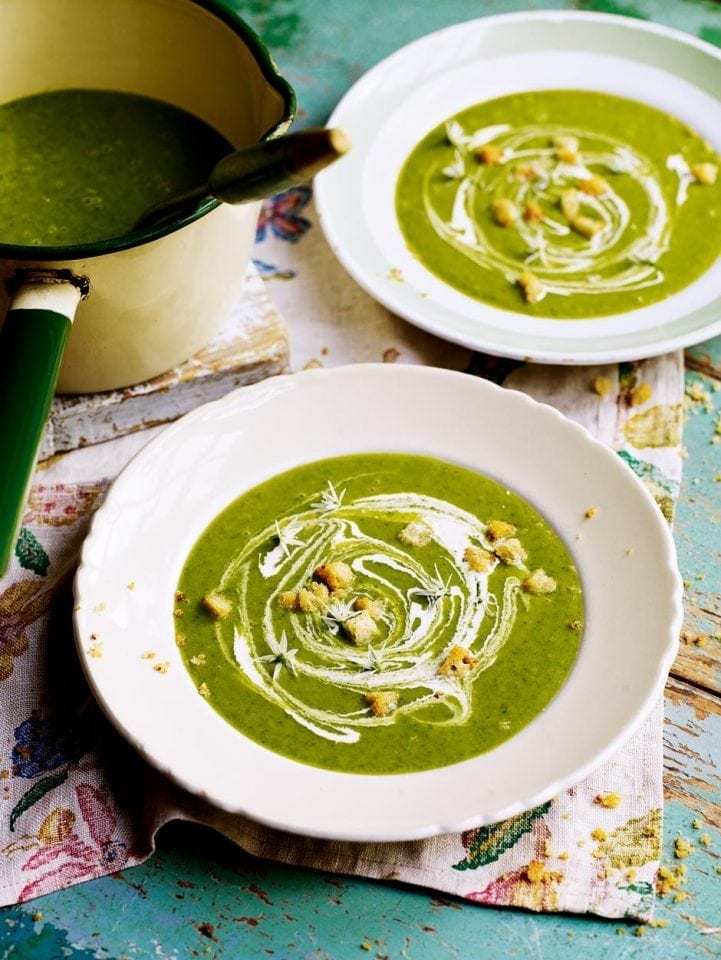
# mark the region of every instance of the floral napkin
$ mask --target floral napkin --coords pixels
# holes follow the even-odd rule
[[[109,482],[154,431],[147,431],[65,456],[40,467],[31,491],[12,566],[0,590],[0,904],[20,901],[142,862],[152,852],[154,832],[169,819],[187,819],[213,826],[256,856],[319,869],[411,883],[481,903],[645,920],[652,912],[662,824],[662,707],[661,703],[617,755],[583,782],[533,810],[491,826],[428,840],[387,844],[349,844],[294,837],[221,812],[187,794],[144,764],[104,720],[84,681],[72,642],[72,575],[91,515],[101,502]],[[329,251],[315,223],[308,188],[298,188],[266,202],[259,226],[256,263],[289,325],[295,368],[374,360],[423,363],[468,370],[554,405],[613,448],[650,488],[669,521],[678,492],[681,470],[682,357],[678,353],[632,365],[573,368],[535,366],[477,356],[415,330],[372,301],[346,276]]]

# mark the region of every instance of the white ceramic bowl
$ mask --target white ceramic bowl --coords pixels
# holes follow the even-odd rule
[[[354,144],[353,152],[317,178],[315,192],[322,226],[332,249],[355,280],[388,309],[424,329],[468,347],[503,356],[552,363],[603,363],[657,355],[704,339],[721,331],[721,260],[686,289],[658,303],[623,314],[586,320],[550,320],[495,308],[460,293],[428,271],[408,250],[396,220],[394,198],[397,177],[406,158],[420,139],[442,121],[474,103],[521,91],[564,88],[596,90],[645,102],[687,121],[721,152],[721,50],[678,31],[625,17],[583,12],[527,11],[470,21],[433,33],[399,50],[365,74],[343,98],[328,122],[346,129]]]
[[[220,807],[285,830],[313,836],[354,840],[412,839],[496,821],[547,800],[600,764],[631,734],[657,700],[675,652],[681,619],[681,590],[672,538],[659,510],[639,480],[618,457],[556,411],[521,394],[463,374],[413,366],[363,365],[282,376],[235,392],[184,417],[145,447],[114,483],[84,545],[76,582],[75,628],[80,657],[95,694],[120,731],[151,762],[183,786]],[[568,546],[578,568],[585,593],[586,625],[578,658],[565,685],[544,712],[513,738],[474,759],[427,772],[384,776],[366,776],[332,772],[295,762],[258,746],[228,725],[198,693],[179,656],[174,637],[174,593],[182,565],[201,531],[230,501],[266,478],[304,462],[359,451],[399,451],[432,455],[472,467],[517,491],[545,515]],[[600,511],[591,521],[583,516],[591,504]],[[165,674],[152,669],[160,662],[169,664]],[[153,662],[141,657],[148,649],[156,652]]]

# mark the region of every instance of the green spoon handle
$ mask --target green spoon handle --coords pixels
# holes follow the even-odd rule
[[[53,283],[29,281],[18,289],[0,330],[0,434],[2,438],[3,454],[0,470],[0,574],[4,573],[8,567],[17,536],[29,486],[53,397],[64,349],[81,292],[72,282]]]

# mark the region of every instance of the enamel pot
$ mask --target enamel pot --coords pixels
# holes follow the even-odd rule
[[[220,330],[240,293],[255,234],[258,203],[232,206],[210,200],[192,214],[162,226],[107,242],[59,247],[0,245],[3,325],[0,329],[0,424],[5,455],[0,466],[0,573],[6,568],[14,543],[28,485],[54,392],[81,393],[108,390],[147,380],[185,361]],[[0,0],[0,103],[59,88],[92,88],[142,94],[182,108],[210,124],[237,149],[284,132],[296,108],[292,90],[277,72],[265,48],[244,22],[211,0],[64,0]]]

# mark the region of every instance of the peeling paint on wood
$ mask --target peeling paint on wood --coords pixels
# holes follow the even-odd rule
[[[226,327],[211,343],[181,366],[147,382],[118,390],[95,394],[58,396],[54,400],[40,452],[40,461],[56,453],[94,444],[133,432],[172,421],[202,404],[219,398],[231,390],[286,371],[288,367],[289,352],[287,330],[255,268],[251,264],[246,279],[243,298],[230,318]]]

